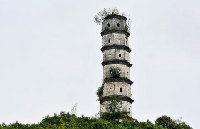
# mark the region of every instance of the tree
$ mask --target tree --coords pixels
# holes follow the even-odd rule
[[[158,125],[162,125],[160,126],[165,127],[171,129],[176,129],[176,124],[170,117],[163,115],[165,116],[162,116],[156,119],[155,123]]]
[[[188,125],[184,123],[186,122],[182,122],[179,120],[174,120],[169,117],[165,115],[163,116],[162,116],[156,119],[155,124],[159,125],[163,127],[166,127],[168,129],[191,129],[193,128]]]

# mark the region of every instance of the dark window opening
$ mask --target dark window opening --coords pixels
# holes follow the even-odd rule
[[[128,76],[128,71],[127,74]]]
[[[119,54],[119,57],[121,57],[121,54]]]
[[[126,40],[125,44],[127,45],[128,40],[127,36],[126,38],[125,42]]]
[[[122,88],[120,88],[120,92],[122,92]]]
[[[117,23],[117,26],[120,27],[120,25],[121,24]]]
[[[111,24],[107,23],[107,26],[110,27],[110,25]]]
[[[109,38],[108,42],[110,43],[111,41]]]

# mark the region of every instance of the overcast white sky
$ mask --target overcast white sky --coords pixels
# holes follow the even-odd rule
[[[24,123],[32,123],[41,121],[42,117],[63,111],[69,112],[74,104],[78,103],[77,115],[94,116],[99,110],[99,103],[96,96],[96,91],[102,82],[102,71],[101,60],[102,62],[100,27],[94,23],[94,15],[104,8],[111,8],[116,7],[121,11],[126,13],[132,19],[131,30],[131,35],[129,39],[131,50],[131,61],[134,65],[131,69],[131,79],[135,82],[132,86],[132,98],[136,101],[132,104],[133,112],[133,117],[141,121],[145,121],[149,118],[152,122],[158,117],[162,115],[167,115],[175,119],[179,119],[180,117],[195,129],[199,129],[200,103],[200,16],[200,0],[0,0],[0,122],[4,122],[8,123],[18,121]]]

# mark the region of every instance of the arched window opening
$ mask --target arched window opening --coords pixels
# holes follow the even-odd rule
[[[120,92],[122,92],[122,88],[120,88]]]
[[[120,25],[121,24],[117,23],[117,27],[120,27]]]
[[[119,54],[119,57],[121,57],[121,54]]]

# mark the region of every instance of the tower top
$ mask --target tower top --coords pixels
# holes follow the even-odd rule
[[[122,12],[121,14],[118,9],[114,8],[115,9],[105,9],[104,7],[104,9],[96,14],[94,18],[95,18],[95,22],[99,25],[102,25],[104,21],[110,20],[114,20],[112,19],[117,20],[124,21],[126,23],[127,20],[128,22],[128,27],[129,29],[130,22],[130,18],[128,18],[124,15],[126,14]]]
[[[102,28],[101,36],[111,33],[122,33],[126,35],[128,37],[130,36],[129,29],[129,27],[126,22],[127,20],[127,18],[125,16],[112,13],[112,14],[107,15],[104,19],[103,17]]]

